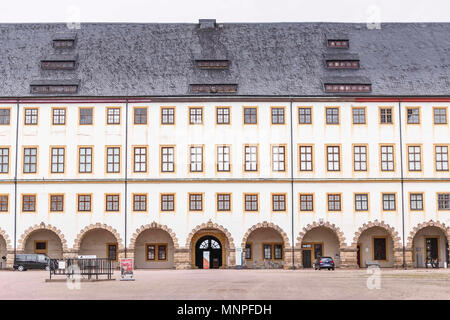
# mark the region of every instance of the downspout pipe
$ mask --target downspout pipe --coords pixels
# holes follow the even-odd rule
[[[19,119],[19,113],[20,107],[19,100],[16,100],[16,127],[15,148],[15,164],[14,185],[14,248],[14,260],[16,255],[17,249],[17,203],[18,201],[17,196],[18,182],[17,184],[18,178],[17,180],[18,168],[18,141]]]
[[[294,168],[294,154],[293,149],[294,151],[293,138],[293,112],[292,108],[293,100],[291,97],[290,102],[290,166],[291,176],[290,174],[291,196],[291,224],[292,258],[292,269],[295,269],[295,250],[294,229],[294,174],[293,176]]]
[[[402,217],[402,267],[403,269],[407,269],[406,263],[405,238],[405,218],[404,213],[405,215],[404,208],[404,179],[403,156],[403,146],[402,129],[401,106],[401,99],[400,97],[398,103],[399,124],[399,128],[400,150],[400,164],[401,176],[400,180],[401,184],[401,199],[402,205],[401,203]]]
[[[124,240],[124,257],[127,258],[127,227],[128,205],[128,191],[127,193],[128,185],[127,186],[128,178],[128,108],[128,99],[126,99],[126,109],[125,130],[125,169],[124,190],[125,188],[124,197],[125,197],[124,202],[124,218],[125,222],[124,229],[125,227]]]

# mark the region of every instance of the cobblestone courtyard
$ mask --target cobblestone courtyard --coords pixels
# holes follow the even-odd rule
[[[375,276],[364,270],[338,270],[334,271],[290,270],[135,270],[135,281],[119,281],[120,275],[117,270],[114,274],[115,281],[89,282],[80,282],[81,289],[69,289],[66,282],[44,282],[49,273],[42,271],[32,271],[20,272],[4,271],[0,272],[0,299],[168,299],[172,300],[181,299],[450,299],[450,269],[428,270],[405,270],[381,269],[380,289],[368,289],[368,278]],[[376,280],[370,278],[369,286],[376,286]]]

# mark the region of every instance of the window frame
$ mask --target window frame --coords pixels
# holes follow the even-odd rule
[[[334,213],[337,212],[342,212],[343,210],[343,200],[342,193],[336,192],[332,192],[334,193],[326,193],[326,197],[327,203],[326,208],[326,212]],[[330,196],[339,196],[339,210],[333,209],[334,210],[330,210]],[[336,201],[334,198],[333,203],[337,202]]]
[[[434,171],[436,173],[443,172],[447,172],[449,171],[450,159],[449,161],[450,144],[433,144],[433,153]],[[446,147],[447,149],[447,162],[446,160],[447,166],[447,170],[437,170],[437,164],[438,162],[436,156],[437,156],[436,149],[438,147]],[[443,163],[445,162],[441,161],[439,162],[443,162]],[[442,152],[441,154],[443,154]]]
[[[95,112],[95,108],[93,107],[78,107],[78,125],[81,126],[93,126],[95,121],[95,117],[94,116]],[[90,124],[86,123],[88,124],[81,123],[81,110],[91,110],[91,120],[92,120]]]
[[[271,212],[276,213],[287,213],[288,211],[288,200],[287,193],[271,193]],[[274,197],[276,197],[277,196],[283,196],[284,198],[284,209],[282,210],[275,210],[275,202]]]
[[[381,236],[377,235],[372,235],[372,260],[375,261],[389,261],[389,248],[388,236],[386,235]],[[387,259],[375,259],[375,239],[385,239],[385,258]]]
[[[386,212],[397,212],[398,210],[397,193],[398,192],[381,192],[381,211]],[[385,209],[384,204],[384,196],[387,195],[393,195],[394,197],[394,209]]]
[[[313,144],[297,144],[297,150],[298,162],[297,169],[299,174],[306,173],[314,173],[315,171],[315,156],[314,158],[315,150],[315,145]],[[311,148],[311,170],[302,170],[302,165],[301,154],[302,156],[301,149],[303,147]],[[307,154],[306,152],[305,155]]]
[[[336,173],[337,172],[342,172],[342,145],[340,144],[325,144],[325,164],[326,172]],[[338,163],[337,161],[339,167],[338,170],[329,170],[329,166],[328,149],[329,147],[333,147],[331,148],[337,147],[338,149],[338,158],[339,156]],[[333,155],[335,154],[333,151]],[[334,163],[335,163],[334,159],[333,162]],[[334,169],[334,164],[333,167]]]
[[[271,106],[270,109],[270,124],[273,125],[286,125],[286,107],[284,106]],[[278,109],[283,110],[283,122],[281,123],[273,123],[273,111],[274,109]],[[279,114],[277,114],[277,122],[278,120]]]
[[[189,145],[188,148],[188,159],[189,159],[187,171],[189,173],[203,173],[205,169],[204,160],[204,145]],[[194,148],[200,148],[201,151],[200,170],[192,170],[192,165],[195,165],[195,169],[197,169],[198,162],[193,163],[192,160],[192,149]],[[196,157],[199,155],[196,153],[195,152],[194,157]]]
[[[405,122],[406,120],[405,126],[410,125],[421,125],[421,107],[419,106],[405,106]],[[417,109],[418,111],[418,113],[417,118],[418,116],[418,122],[414,122],[410,123],[408,117],[408,110],[412,109],[411,110]]]
[[[1,175],[10,175],[11,173],[11,146],[9,145],[2,145],[1,144],[0,149],[6,149],[8,150],[7,163],[8,164],[7,168],[7,172],[4,172],[0,171],[0,176]],[[1,171],[1,168],[4,164],[2,160],[0,163],[0,169]],[[0,155],[0,159],[2,159],[3,155]]]
[[[202,213],[204,212],[204,193],[202,192],[188,192],[187,201],[188,201],[187,206],[189,212]],[[191,200],[191,196],[200,196],[200,204],[201,208],[199,209],[198,209],[191,207],[191,201],[194,201],[196,204],[196,206],[198,201],[197,199],[193,200]]]
[[[121,174],[122,172],[122,162],[123,162],[121,158],[122,156],[122,145],[105,145],[105,160],[104,158],[105,164],[104,162],[105,167],[104,171],[105,175],[116,174]],[[109,165],[108,158],[108,149],[110,148],[119,149],[119,171],[108,171],[108,163]],[[112,163],[114,167],[115,162],[113,161]]]
[[[160,145],[159,148],[160,152],[159,157],[159,173],[162,174],[172,174],[176,173],[176,145]],[[172,163],[173,169],[172,171],[163,171],[163,163],[164,165],[163,158],[163,149],[165,148],[172,148],[173,152],[173,159]],[[171,162],[166,162],[169,163]]]
[[[134,125],[148,125],[148,107],[146,106],[133,106],[132,123]],[[145,119],[145,123],[136,123],[136,110],[139,110],[137,109],[141,109],[146,111]]]
[[[255,213],[259,213],[260,209],[260,205],[259,200],[260,202],[259,192],[257,193],[244,193],[243,196],[243,212]],[[247,196],[256,196],[256,203],[257,209],[255,210],[247,210],[246,207],[247,209],[246,203],[247,205]]]
[[[314,213],[315,211],[315,193],[299,193],[298,198],[298,202],[299,208],[298,208],[300,213],[304,212],[307,213]],[[301,197],[303,196],[311,196],[311,203],[312,209],[310,210],[302,210],[302,202]],[[308,201],[309,203],[309,200]]]
[[[63,193],[49,193],[48,197],[49,203],[48,212],[53,213],[64,213],[65,211],[66,204],[65,194]],[[52,206],[53,200],[52,202],[52,197],[62,197],[62,210],[52,210]]]
[[[243,172],[244,174],[249,173],[259,173],[260,168],[259,157],[259,144],[244,144],[243,149]],[[249,147],[255,147],[256,149],[256,170],[246,170],[246,163],[247,165],[246,156],[246,148]]]
[[[203,106],[189,106],[188,109],[188,125],[203,125],[204,123],[204,110]],[[200,110],[200,121],[199,123],[195,122],[192,122],[192,119],[191,110]],[[197,121],[198,114],[197,113],[193,116],[195,116],[195,120]]]
[[[232,193],[226,192],[217,192],[215,193],[216,203],[216,212],[230,212],[234,211],[232,209],[233,200],[232,202]],[[227,210],[220,210],[219,207],[219,196],[223,196],[225,195],[229,197],[229,209]]]
[[[122,115],[122,107],[120,106],[111,106],[105,108],[106,110],[106,116],[105,123],[107,126],[111,125],[115,125],[120,126],[122,123],[121,119]],[[114,122],[116,121],[115,118],[118,115],[114,114],[112,116],[114,121],[111,124],[109,121],[109,111],[111,110],[119,110],[119,116],[118,114],[119,121],[118,123]]]
[[[38,199],[38,198],[36,193],[24,193],[22,194],[21,195],[21,213],[37,213]],[[29,196],[34,197],[34,210],[24,210],[24,197],[31,197]]]
[[[40,110],[40,108],[38,107],[24,107],[24,112],[23,110],[24,115],[23,120],[23,125],[26,126],[39,126]],[[37,110],[36,119],[36,123],[26,123],[26,116],[27,118],[26,111],[28,110]],[[31,115],[32,117],[34,116],[32,115]]]
[[[48,252],[48,240],[34,240],[33,245],[33,250],[34,254],[47,254]],[[45,243],[45,248],[47,249],[37,249],[37,244],[39,243]]]
[[[417,191],[419,192],[414,191],[412,192],[408,192],[408,205],[409,211],[420,212],[425,211],[425,193],[423,192]],[[421,201],[422,203],[422,208],[420,209],[416,209],[412,208],[412,201],[411,196],[413,196],[414,195],[421,195],[422,199]],[[416,202],[418,201],[416,200],[415,200]]]
[[[133,193],[131,194],[132,198],[132,212],[135,213],[148,213],[148,193]],[[145,206],[145,210],[136,210],[135,206],[136,202],[135,196],[136,198],[136,196],[141,197],[141,196],[145,196],[145,202],[144,200]],[[142,202],[141,200],[140,202]]]
[[[433,106],[432,109],[433,125],[447,125],[448,123],[448,107],[446,106]],[[445,122],[440,123],[436,123],[435,110],[444,110],[445,112]]]
[[[324,122],[325,126],[332,125],[339,126],[341,123],[340,118],[341,114],[340,110],[340,106],[325,106],[324,109]],[[328,123],[327,110],[329,109],[336,109],[337,111],[337,118],[338,122],[336,123]],[[334,118],[334,115],[333,116]]]
[[[77,173],[80,174],[93,174],[94,172],[94,146],[90,145],[78,145],[77,148]],[[87,149],[90,148],[91,150],[91,156],[90,154],[91,160],[91,164],[90,162],[91,167],[91,171],[89,172],[82,172],[80,171],[82,162],[81,161],[81,149]],[[82,164],[87,164],[87,162],[86,162]]]
[[[450,211],[450,192],[448,191],[445,191],[441,192],[436,192],[436,211]],[[440,209],[439,206],[439,195],[448,195],[449,199],[449,204],[448,208],[444,208]]]
[[[67,154],[66,146],[60,146],[52,145],[50,146],[49,147],[50,151],[49,158],[49,173],[50,175],[59,174],[66,174]],[[63,161],[62,166],[63,164],[63,170],[62,172],[58,171],[54,172],[53,169],[53,163],[54,165],[53,158],[53,149],[63,149]],[[58,166],[61,164],[58,162],[55,164]],[[59,153],[56,157],[60,157]]]
[[[392,106],[379,106],[378,109],[378,121],[379,125],[393,125],[395,124],[394,111],[394,107]],[[381,114],[383,109],[390,109],[391,111],[391,122],[382,122],[381,119],[382,114]]]
[[[229,106],[216,106],[215,109],[215,118],[216,116],[215,123],[217,125],[231,125],[231,107]],[[219,109],[228,109],[228,123],[219,123],[219,115],[218,113]],[[223,118],[223,115],[222,116]]]
[[[91,193],[77,193],[76,196],[76,212],[79,213],[92,213],[93,211],[93,194]],[[84,196],[82,197],[88,196],[90,197],[89,202],[89,206],[90,210],[80,210],[80,196]],[[86,201],[83,201],[83,203],[86,203]]]
[[[10,211],[10,200],[9,193],[0,193],[0,198],[3,197],[6,197],[6,210],[1,210],[3,201],[0,200],[0,214],[8,214]]]
[[[232,160],[232,149],[231,145],[227,144],[216,144],[215,147],[215,170],[216,174],[228,173],[231,174],[232,172],[233,167]],[[229,170],[228,171],[222,170],[218,170],[219,164],[219,148],[224,148],[224,147],[228,148],[229,152],[228,156],[229,158],[228,164],[229,168]]]
[[[369,171],[369,145],[367,144],[354,143],[353,145],[352,143],[352,172],[357,173],[366,173],[366,175]],[[355,147],[360,147],[358,148],[364,147],[366,152],[365,151],[365,156],[366,158],[365,163],[366,169],[364,170],[356,170],[356,163],[355,157],[357,153],[355,151]],[[357,161],[360,163],[362,163],[362,161]]]
[[[247,125],[258,125],[259,123],[259,110],[258,106],[243,106],[242,109],[242,123],[244,126]],[[256,111],[256,116],[255,114],[256,120],[256,122],[254,123],[246,123],[245,120],[245,110],[248,109],[255,109]]]
[[[176,211],[176,193],[160,193],[159,196],[159,211],[162,213],[175,213]],[[173,200],[173,210],[163,210],[163,196],[172,196]]]
[[[270,145],[271,165],[271,172],[287,172],[288,159],[287,158],[287,145],[285,144],[272,144]],[[283,166],[283,170],[274,170],[274,163],[275,165],[274,156],[274,148],[283,148],[284,152],[283,153],[283,162],[282,160]],[[276,162],[280,162],[282,161],[278,161]]]
[[[379,168],[380,172],[388,172],[395,173],[396,171],[396,144],[394,143],[391,144],[387,143],[380,143],[379,146]],[[392,147],[393,153],[392,151],[393,158],[392,163],[393,161],[393,170],[383,170],[382,153],[382,147]]]
[[[119,193],[105,193],[104,198],[104,212],[107,213],[119,213],[122,211],[121,208],[121,194]],[[114,197],[117,196],[117,210],[108,210],[108,197],[112,197],[110,196]],[[114,200],[113,204],[115,202]]]
[[[313,125],[313,110],[314,110],[313,106],[298,106],[297,109],[297,124],[300,125]],[[309,109],[310,111],[310,122],[308,123],[301,123],[300,120],[300,109]]]
[[[366,126],[368,125],[367,108],[366,106],[352,106],[351,111],[352,121],[352,125],[359,126]],[[354,120],[355,120],[354,115],[354,111],[357,110],[364,110],[364,122],[360,123],[355,123]],[[361,115],[358,115],[358,119],[360,116]]]
[[[149,165],[149,150],[148,145],[133,145],[131,149],[132,151],[132,172],[134,173],[141,174],[148,173],[149,169],[148,167]],[[136,171],[136,149],[145,149],[145,161],[143,162],[142,161],[138,163],[141,165],[143,163],[146,165],[145,166],[145,171],[139,170],[141,171]],[[140,157],[143,155],[139,155]]]
[[[0,126],[11,126],[12,122],[12,108],[10,107],[0,107],[0,111],[3,110],[8,110],[9,112],[9,122],[8,124],[4,124],[0,123]]]
[[[54,126],[65,126],[67,123],[67,107],[51,107],[51,125]],[[64,112],[63,116],[64,122],[62,123],[55,123],[55,116],[54,112],[57,110],[60,110],[58,111],[64,110]],[[57,115],[57,117],[61,117],[61,115]]]
[[[39,173],[39,146],[33,145],[35,146],[29,145],[25,145],[27,146],[22,146],[22,174],[28,175],[29,174],[33,174],[38,175]],[[25,149],[36,149],[36,162],[35,164],[36,168],[35,172],[25,172]]]
[[[356,212],[363,212],[367,213],[370,212],[370,193],[368,192],[354,192],[353,195],[353,200],[354,198],[353,205],[353,211]],[[366,197],[367,205],[367,209],[357,209],[357,201],[356,197],[360,195],[365,195]]]
[[[168,257],[169,253],[168,254],[169,248],[168,243],[145,243],[145,256],[146,262],[164,262],[168,261]],[[149,250],[147,249],[151,246],[153,246],[155,251],[154,254],[155,259],[149,259],[148,256]],[[160,251],[160,247],[165,247],[165,259],[161,259],[158,257],[160,257],[159,253]]]
[[[407,152],[406,157],[407,155],[407,168],[408,172],[412,173],[419,172],[423,172],[424,168],[423,167],[423,151],[422,144],[406,144],[406,148]],[[414,157],[415,157],[415,155],[419,154],[420,158],[419,160],[420,170],[411,170],[410,167],[411,162],[410,159],[410,147],[417,148],[415,147],[419,147],[419,153],[416,153],[414,150]],[[414,162],[415,164],[417,162],[415,158],[414,158]]]
[[[174,106],[161,106],[160,109],[160,126],[171,125],[176,125],[176,107]],[[164,110],[166,110],[167,109],[172,109],[173,111],[173,122],[169,122],[165,123],[163,122],[164,116]]]

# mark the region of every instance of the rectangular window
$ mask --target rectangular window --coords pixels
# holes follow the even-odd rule
[[[230,124],[230,108],[228,107],[219,107],[221,108],[216,108],[216,123],[219,124]]]
[[[134,194],[133,197],[133,211],[147,211],[147,195],[143,194]]]
[[[386,211],[392,211],[396,210],[396,203],[395,194],[384,194],[382,195],[383,203],[383,210]]]
[[[365,146],[353,146],[354,153],[354,171],[367,171],[367,147]]]
[[[147,124],[147,108],[135,107],[134,110],[134,124]]]
[[[120,171],[120,147],[107,147],[107,173],[119,173]]]
[[[161,111],[161,124],[174,124],[175,122],[175,109],[173,108],[162,108]]]
[[[353,124],[365,124],[366,122],[365,108],[354,108],[352,109],[353,117]]]
[[[79,173],[92,173],[92,147],[80,147],[79,150]]]
[[[161,211],[174,211],[174,201],[175,195],[173,194],[161,194]]]
[[[272,124],[284,124],[285,122],[285,117],[284,113],[285,109],[283,108],[271,108]]]
[[[37,125],[38,123],[38,109],[36,108],[28,108],[26,109],[25,110],[25,125]]]
[[[245,211],[258,211],[258,195],[256,194],[246,194],[245,197]]]
[[[24,148],[24,155],[23,172],[26,173],[36,173],[37,165],[37,148]]]
[[[191,146],[190,149],[190,172],[202,172],[203,170],[203,147],[201,146]]]
[[[300,197],[300,211],[312,211],[314,210],[313,203],[313,195],[311,194],[301,194]]]
[[[66,121],[66,109],[62,108],[53,108],[52,111],[53,114],[52,119],[52,124],[55,125],[65,125]]]
[[[162,261],[167,260],[167,246],[165,245],[158,245],[158,260]]]
[[[435,157],[436,167],[436,171],[447,171],[449,170],[448,163],[448,146],[435,146]]]
[[[252,248],[251,244],[248,244],[248,242],[245,246],[245,259],[247,260],[251,260],[252,258]]]
[[[368,211],[368,194],[355,194],[355,210],[358,211]]]
[[[78,211],[81,212],[91,212],[91,195],[85,195],[81,194],[79,195],[78,196]]]
[[[64,209],[64,196],[62,195],[50,195],[50,211],[53,212],[62,212]]]
[[[119,210],[119,195],[106,195],[106,211],[111,212],[118,212]]]
[[[327,170],[330,171],[340,171],[340,147],[338,146],[327,146]]]
[[[147,147],[134,147],[134,172],[147,172]]]
[[[174,147],[161,147],[161,172],[174,172]]]
[[[339,108],[326,108],[326,123],[329,124],[339,124]]]
[[[230,170],[230,147],[228,146],[217,146],[217,171],[220,172],[229,172]]]
[[[156,246],[154,245],[148,245],[146,246],[147,252],[147,260],[156,260]]]
[[[257,124],[257,108],[244,108],[244,124]]]
[[[275,171],[285,171],[285,146],[272,146],[272,170]]]
[[[435,108],[433,109],[434,115],[434,124],[447,124],[447,109],[445,108]]]
[[[407,108],[407,123],[410,124],[419,124],[420,122],[420,113],[419,108]]]
[[[392,108],[380,108],[380,123],[383,124],[392,124],[393,122],[392,112]]]
[[[441,193],[437,195],[438,199],[438,210],[450,210],[450,193]]]
[[[9,125],[10,123],[10,109],[0,109],[0,125]]]
[[[64,173],[65,150],[64,148],[51,148],[51,172],[54,173]]]
[[[34,253],[39,254],[46,254],[48,252],[47,245],[47,241],[35,241],[34,244]],[[37,258],[40,259],[40,257]]]
[[[189,108],[189,112],[190,118],[189,123],[192,124],[202,124],[203,120],[202,119],[202,113],[203,109],[201,108]]]
[[[387,260],[387,249],[386,238],[384,237],[374,237],[373,240],[373,260]]]
[[[273,194],[272,197],[272,211],[286,211],[286,196],[283,194]]]
[[[423,194],[421,193],[411,193],[410,196],[410,209],[413,210],[419,210],[417,211],[423,210]]]
[[[192,211],[202,211],[202,202],[203,202],[202,198],[202,194],[189,194],[189,210]]]
[[[3,174],[9,173],[9,148],[0,148],[0,173],[4,173]]]
[[[117,259],[117,244],[107,244],[107,257],[109,260],[116,261]]]
[[[302,107],[298,108],[299,120],[299,124],[311,124],[312,122],[312,109],[308,107],[309,108],[305,108]]]
[[[349,46],[349,40],[330,39],[328,40],[327,41],[327,46],[330,48],[348,48]]]
[[[34,195],[23,195],[22,198],[22,211],[25,212],[35,212],[36,210],[36,196]]]
[[[408,165],[409,171],[421,171],[421,147],[419,146],[408,146]]]
[[[313,171],[313,156],[312,151],[313,153],[313,147],[311,146],[299,146],[300,166],[300,171]]]
[[[382,146],[380,147],[381,157],[381,171],[394,171],[394,146],[390,145],[386,146]]]
[[[93,123],[93,108],[79,108],[79,121],[80,125],[92,125]]]
[[[264,259],[268,260],[272,259],[272,245],[268,244],[264,244],[263,247]]]
[[[282,255],[283,250],[282,249],[282,245],[280,244],[275,244],[274,247],[274,259],[282,259],[283,253]]]
[[[8,212],[8,204],[9,206],[8,199],[8,195],[0,195],[0,212]]]
[[[341,195],[339,194],[328,194],[328,211],[341,211]]]
[[[245,171],[256,171],[258,170],[257,159],[257,146],[245,146]]]
[[[217,211],[231,211],[231,194],[217,194]]]
[[[111,124],[113,125],[120,124],[120,108],[107,108],[107,124]]]

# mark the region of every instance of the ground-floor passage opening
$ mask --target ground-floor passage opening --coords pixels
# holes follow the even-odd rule
[[[449,262],[449,246],[446,235],[440,227],[428,226],[419,230],[414,237],[413,242],[412,260],[415,267],[421,268],[426,267],[426,263],[437,262],[439,267],[442,267]]]
[[[191,258],[191,263],[193,268],[205,269],[224,268],[228,265],[227,259],[230,248],[229,242],[225,233],[217,229],[201,229],[195,233],[191,240],[190,250]]]
[[[50,230],[42,229],[33,231],[29,234],[25,241],[24,249],[23,253],[28,254],[44,254],[48,255],[52,259],[63,259],[63,248],[61,240],[58,235],[54,232]]]
[[[380,267],[394,267],[394,243],[392,237],[388,231],[382,227],[376,226],[364,230],[359,237],[357,245],[357,265],[360,267],[366,267],[373,262],[378,263]]]
[[[110,231],[103,229],[93,229],[86,232],[82,237],[78,254],[84,256],[90,255],[90,256],[94,255],[98,258],[107,258],[117,262],[118,258],[118,245],[116,237]]]
[[[321,257],[331,257],[334,261],[337,268],[340,264],[340,248],[339,241],[338,237],[334,231],[329,228],[321,226],[322,227],[317,227],[310,230],[303,237],[301,245],[302,253],[301,252],[302,266],[305,268],[312,268],[314,264],[315,260]]]
[[[156,228],[150,228],[152,229],[147,229],[141,232],[136,239],[134,250],[135,269],[157,269],[162,268],[169,269],[174,267],[174,243],[169,233],[164,230]]]
[[[284,240],[280,233],[275,229],[268,227],[262,227],[264,228],[259,228],[251,232],[246,241],[245,250],[245,265],[249,268],[282,268],[284,264]]]

